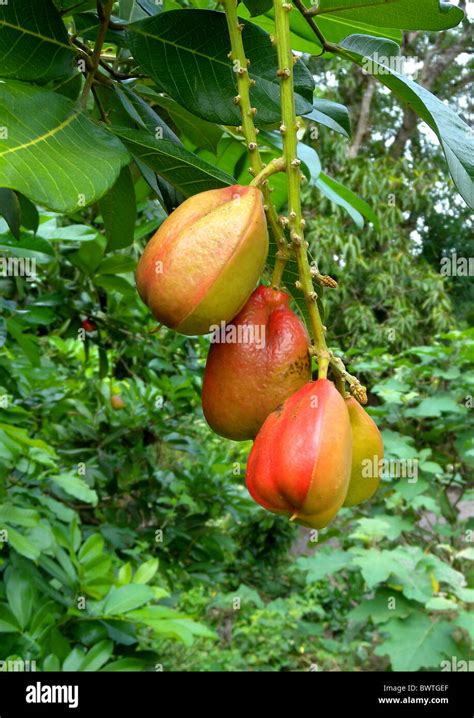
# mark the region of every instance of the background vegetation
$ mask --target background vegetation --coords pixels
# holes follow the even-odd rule
[[[474,333],[472,326],[473,277],[443,277],[440,259],[450,251],[469,257],[472,217],[449,183],[440,149],[429,134],[366,75],[345,63],[306,58],[321,97],[348,105],[353,132],[336,132],[307,117],[300,138],[317,151],[326,171],[368,202],[362,214],[310,181],[303,193],[311,247],[322,271],[338,278],[339,288],[323,296],[330,340],[369,387],[371,412],[383,432],[387,460],[395,462],[371,504],[342,510],[331,526],[315,535],[259,508],[247,495],[243,480],[250,443],[236,444],[217,437],[207,428],[200,406],[200,391],[208,339],[182,337],[156,325],[136,294],[133,271],[144,244],[165,216],[167,185],[152,193],[136,162],[131,169],[138,214],[131,213],[134,244],[120,248],[104,201],[73,212],[38,210],[22,196],[21,229],[0,218],[0,253],[37,260],[37,278],[0,276],[0,660],[35,660],[38,670],[292,670],[422,670],[472,658],[473,623],[467,609],[473,603]],[[405,54],[414,56],[424,83],[442,99],[449,98],[466,118],[470,113],[468,35],[464,26],[440,33],[405,33]],[[141,90],[184,147],[220,171],[247,182],[243,142],[225,127],[195,117],[144,80]],[[83,42],[96,35],[95,3],[84,3],[71,21]],[[117,19],[143,18],[150,3],[119,3]],[[113,410],[110,396],[121,395],[125,408]],[[399,466],[412,468],[418,475],[396,475]],[[120,202],[112,208],[121,223]],[[110,55],[118,49],[108,37]],[[282,191],[276,177],[274,197]]]

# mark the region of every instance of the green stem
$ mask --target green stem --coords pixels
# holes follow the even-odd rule
[[[318,378],[326,378],[330,356],[326,343],[325,332],[317,304],[317,297],[313,284],[310,265],[307,253],[308,244],[304,239],[304,228],[305,222],[302,216],[300,190],[301,178],[300,161],[297,156],[297,133],[298,125],[296,116],[293,69],[296,59],[293,55],[291,48],[289,20],[289,13],[292,9],[292,5],[281,0],[274,0],[275,34],[279,68],[277,73],[281,81],[281,91],[282,122],[280,129],[283,139],[283,150],[286,163],[288,182],[288,224],[297,262],[300,280],[298,286],[303,291],[309,314],[314,341],[313,351],[318,361]]]
[[[264,166],[263,168],[257,175],[250,183],[251,186],[258,186],[262,185],[264,186],[270,176],[274,174],[285,170],[285,162],[284,158],[274,158],[271,162]]]
[[[323,51],[332,52],[337,51],[337,46],[327,41],[323,34],[320,30],[313,18],[317,11],[306,8],[302,0],[293,0],[294,4],[298,9],[301,14],[317,37],[322,46]]]
[[[346,381],[349,385],[350,393],[362,404],[367,404],[367,394],[366,387],[360,382],[358,378],[348,373],[342,360],[331,352],[329,352],[329,362],[332,371],[335,377],[336,385],[344,396]],[[306,21],[320,42],[323,48],[323,52],[326,51],[336,54],[343,58],[353,62],[351,55],[344,49],[327,41],[323,34],[312,17],[317,14],[313,10],[308,10],[301,0],[293,0],[294,4]],[[321,275],[317,272],[313,274],[319,283],[332,287],[336,284],[331,277]]]
[[[349,373],[341,359],[330,352],[330,362],[331,368],[336,380],[336,386],[341,386],[345,389],[345,383],[349,383],[349,388],[351,395],[355,398],[362,404],[367,404],[367,394],[366,387],[362,385],[358,378]]]
[[[225,12],[231,46],[230,58],[233,62],[237,78],[238,95],[234,98],[234,102],[240,106],[242,126],[238,128],[244,135],[250,156],[251,172],[256,179],[265,168],[258,147],[257,136],[259,132],[254,123],[256,108],[252,107],[250,96],[250,87],[255,84],[255,80],[251,79],[248,72],[249,62],[246,57],[242,39],[243,24],[238,21],[236,0],[222,0]],[[261,189],[264,199],[266,215],[277,246],[276,258],[272,281],[273,287],[280,287],[284,266],[290,255],[283,228],[280,223],[278,215],[271,199],[271,188],[266,184],[262,184]]]
[[[88,73],[84,86],[80,100],[80,105],[86,110],[88,97],[93,84],[96,73],[100,63],[102,50],[109,24],[114,0],[108,0],[106,5],[101,10],[99,13],[100,19],[100,24],[93,52],[91,58],[91,68]]]

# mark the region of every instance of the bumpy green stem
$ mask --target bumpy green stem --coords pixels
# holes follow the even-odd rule
[[[362,404],[367,404],[367,392],[366,387],[362,385],[358,378],[348,373],[344,364],[341,359],[330,352],[330,363],[332,371],[335,376],[337,387],[343,396],[345,396],[345,387],[346,381],[349,385],[350,394]]]
[[[282,122],[280,129],[283,140],[283,147],[288,179],[288,225],[297,261],[300,279],[298,285],[304,295],[309,313],[314,341],[314,353],[318,361],[318,378],[326,378],[330,357],[325,338],[325,331],[317,304],[317,295],[314,289],[310,265],[307,252],[308,244],[304,238],[304,228],[305,222],[302,216],[300,190],[301,176],[300,161],[297,156],[297,133],[298,125],[296,115],[293,70],[296,59],[293,55],[290,42],[289,13],[292,9],[292,5],[281,0],[274,0],[275,30],[275,40],[277,51],[279,68],[277,73],[281,81]]]
[[[285,167],[286,167],[284,158],[275,158],[268,163],[257,175],[250,183],[250,185],[255,186],[265,186],[269,177],[274,174],[280,172],[285,171]]]
[[[349,373],[341,359],[332,352],[330,352],[329,363],[335,378],[337,388],[344,397],[346,381],[348,383],[350,392],[361,404],[367,404],[367,394],[366,387],[360,382],[358,378]],[[293,0],[295,5],[317,37],[321,44],[324,52],[331,52],[337,54],[345,59],[352,60],[351,56],[342,48],[327,41],[323,34],[316,23],[313,19],[319,12],[319,8],[308,9],[301,0]],[[327,286],[334,287],[336,283],[330,277],[322,276],[318,272],[313,274],[317,281],[322,284]]]
[[[237,78],[238,93],[233,101],[240,106],[242,126],[237,129],[242,131],[245,138],[250,156],[251,171],[254,176],[258,176],[265,167],[258,148],[258,130],[255,126],[254,119],[256,108],[252,107],[250,96],[250,87],[255,84],[255,80],[251,79],[248,72],[249,62],[246,57],[242,39],[243,24],[238,21],[236,0],[222,0],[226,16],[231,46],[229,57],[233,62]],[[272,281],[272,285],[279,288],[285,264],[290,255],[284,232],[271,199],[271,189],[265,181],[260,187],[263,194],[267,218],[277,245],[276,258]]]

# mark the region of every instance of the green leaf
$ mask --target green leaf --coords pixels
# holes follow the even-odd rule
[[[115,254],[115,255],[106,257],[99,265],[96,271],[97,274],[112,274],[110,275],[124,274],[135,271],[136,265],[136,261],[131,257],[127,255]]]
[[[402,594],[396,591],[387,589],[380,589],[373,599],[365,599],[347,614],[347,619],[360,622],[371,619],[373,623],[377,625],[382,624],[393,618],[406,618],[413,610],[412,606]]]
[[[456,655],[456,645],[451,637],[452,625],[444,621],[434,622],[421,613],[417,612],[403,620],[393,619],[383,626],[383,630],[388,632],[389,638],[375,649],[375,654],[379,656],[389,655],[393,671],[417,671],[422,668],[438,668],[443,657]]]
[[[459,551],[456,555],[456,559],[463,559],[471,561],[474,561],[474,547],[469,547]]]
[[[20,237],[21,209],[19,200],[15,192],[9,189],[0,188],[0,215],[3,216],[11,232],[18,241]]]
[[[111,662],[101,669],[102,672],[141,672],[145,670],[146,665],[145,661],[138,658],[123,658],[116,661]]]
[[[130,584],[118,587],[113,586],[104,601],[104,606],[103,610],[105,615],[120,615],[136,609],[154,598],[154,593],[152,588],[141,584]]]
[[[105,275],[101,275],[94,278],[94,283],[98,286],[103,288],[110,292],[117,292],[127,297],[135,296],[137,290],[124,278],[119,276]]]
[[[104,223],[107,240],[106,253],[127,247],[133,243],[135,224],[137,212],[134,185],[129,166],[122,169],[116,182],[107,194],[103,196],[99,202],[99,207]]]
[[[165,109],[173,122],[181,131],[195,146],[209,151],[215,154],[218,143],[221,138],[223,133],[222,128],[215,124],[199,118],[181,106],[173,99],[157,92],[151,88],[141,84],[134,89],[142,96],[145,97],[153,103],[161,108]]]
[[[92,275],[102,261],[105,250],[106,241],[104,236],[98,235],[93,242],[83,242],[77,252],[69,254],[68,258],[71,263],[79,268],[85,275]]]
[[[12,319],[7,319],[7,331],[15,340],[30,362],[35,367],[39,367],[41,363],[40,354],[37,337],[23,332],[23,329],[19,323]]]
[[[63,227],[57,227],[55,224],[47,223],[47,225],[42,224],[39,229],[39,235],[50,241],[64,242],[75,241],[83,243],[96,241],[98,237],[98,233],[96,229],[87,225],[77,224],[73,224]]]
[[[127,617],[133,620],[145,623],[148,625],[153,626],[155,623],[172,618],[183,618],[183,614],[180,613],[175,609],[165,606],[157,605],[153,605],[130,612]]]
[[[389,57],[399,50],[395,43],[388,41],[362,35],[353,35],[344,39],[340,46],[349,51],[351,58],[393,91],[396,96],[411,107],[433,130],[437,134],[446,157],[452,178],[460,194],[470,207],[474,207],[474,136],[467,124],[459,117],[443,102],[417,83],[378,61],[382,56]]]
[[[109,372],[109,363],[107,350],[103,347],[99,347],[99,376],[101,380],[108,376]]]
[[[422,551],[417,547],[398,547],[393,550],[385,550],[369,549],[365,551],[359,551],[353,559],[354,564],[360,566],[364,579],[370,588],[382,582],[388,581],[392,584],[400,587],[407,598],[424,603],[432,597],[433,591],[427,567],[419,569],[418,565],[425,557]]]
[[[92,534],[82,545],[78,554],[78,559],[82,564],[86,565],[103,554],[104,548],[104,538],[99,534]]]
[[[151,559],[140,565],[135,574],[133,579],[133,583],[138,584],[146,584],[150,582],[156,573],[158,569],[158,559]]]
[[[74,15],[74,25],[75,33],[82,38],[95,41],[100,27],[99,19],[96,11],[92,12],[81,12]],[[121,48],[126,48],[126,39],[123,32],[109,27],[106,34],[105,39],[106,43],[114,44]],[[111,19],[116,22],[121,20],[112,14]]]
[[[236,126],[241,124],[240,110],[232,100],[237,93],[235,75],[231,61],[227,56],[229,49],[228,29],[224,13],[207,10],[178,10],[166,12],[128,26],[129,42],[134,57],[160,88],[189,111],[208,121]],[[269,36],[262,29],[250,22],[244,22],[243,35],[245,39],[246,52],[250,61],[249,76],[257,81],[251,92],[252,103],[258,110],[255,120],[258,125],[270,124],[281,121],[280,84],[277,74],[277,57]],[[298,114],[305,114],[312,109],[313,78],[301,61],[295,65],[295,77],[296,107]]]
[[[28,559],[36,562],[39,558],[41,553],[36,543],[14,529],[10,527],[8,529],[8,539],[9,543],[16,552]]]
[[[170,637],[183,643],[187,647],[191,647],[193,644],[193,634],[189,627],[185,624],[181,623],[177,620],[164,620],[155,623],[151,626],[156,634]]]
[[[66,473],[58,475],[52,475],[49,477],[52,482],[67,494],[79,500],[94,506],[97,505],[98,500],[97,493],[88,486],[84,479],[77,475],[72,473]]]
[[[114,185],[122,166],[128,163],[129,158],[122,144],[111,134],[93,122],[70,100],[53,92],[17,81],[8,80],[0,84],[0,127],[5,135],[1,141],[0,160],[0,186],[20,191],[31,200],[52,210],[65,213],[73,212],[99,199]]]
[[[27,430],[12,425],[0,423],[0,431],[1,429],[17,442],[26,446],[40,449],[56,458],[55,450],[45,442],[39,439],[34,439],[28,436]]]
[[[432,396],[422,400],[418,406],[405,412],[407,416],[424,418],[433,417],[440,417],[443,412],[450,413],[456,413],[461,414],[466,412],[465,408],[459,403],[454,400],[451,395],[446,394],[444,395]]]
[[[45,658],[43,663],[42,670],[46,672],[59,672],[61,668],[59,659],[56,655],[50,654]]]
[[[462,592],[465,588],[466,584],[466,579],[462,572],[456,570],[444,561],[434,554],[429,554],[424,556],[422,560],[418,565],[418,571],[424,566],[428,571],[432,571],[435,577],[439,583],[445,583],[449,585],[458,598],[461,598]]]
[[[153,137],[157,137],[159,133],[162,138],[179,145],[183,145],[177,136],[146,101],[123,84],[119,89],[117,85],[113,87],[105,86],[98,87],[96,91],[112,126],[124,129],[146,129]],[[182,195],[163,179],[156,174],[136,156],[132,155],[145,180],[152,189],[167,212],[178,206],[183,200]]]
[[[3,504],[0,504],[0,525],[6,522],[10,524],[31,528],[37,525],[40,520],[40,516],[38,512],[33,510],[19,507],[7,503]]]
[[[474,623],[472,613],[465,611],[461,611],[454,623],[458,626],[464,629],[468,634],[470,636],[471,642],[474,642]]]
[[[379,28],[373,25],[354,20],[345,19],[329,13],[316,19],[320,28],[327,41],[338,43],[349,35],[357,33],[388,38],[401,43],[403,35],[399,29],[385,27]],[[314,55],[320,55],[322,47],[320,42],[302,14],[294,10],[290,14],[291,46],[293,50]],[[256,18],[253,22],[265,30],[270,34],[274,33],[274,24],[273,8],[264,15]],[[249,16],[249,12],[242,6],[239,14],[244,18]],[[332,54],[328,53],[324,56],[330,58]],[[309,6],[314,8],[314,3]]]
[[[77,670],[83,672],[94,672],[100,670],[107,662],[113,653],[114,647],[113,641],[107,640],[102,640],[89,650],[86,656],[80,664]]]
[[[206,190],[234,184],[234,178],[201,159],[183,147],[165,139],[157,139],[147,132],[112,128],[115,134],[119,136],[130,151],[158,174],[179,190],[187,197]]]
[[[65,659],[63,663],[62,670],[65,672],[75,672],[79,670],[79,667],[84,660],[85,656],[85,650],[81,647],[75,647],[69,654]]]
[[[130,562],[126,562],[128,563],[123,564],[119,570],[117,579],[118,585],[125,585],[130,583],[132,578],[132,568]]]
[[[74,52],[69,42],[66,28],[52,1],[46,0],[31,2],[31,0],[9,0],[9,2],[0,4],[0,77],[34,82],[44,82],[71,74],[74,70]]]
[[[272,0],[243,0],[245,6],[247,7],[251,17],[257,16],[263,14],[272,8],[273,4]]]
[[[33,586],[24,573],[17,569],[13,569],[8,572],[6,578],[6,594],[10,610],[14,615],[22,629],[26,628],[30,620],[34,606],[35,592]]]
[[[433,596],[425,605],[426,609],[430,611],[456,611],[459,607],[455,602],[440,596]]]
[[[345,209],[360,229],[364,226],[363,216],[373,223],[374,227],[379,231],[380,227],[379,220],[369,205],[348,188],[327,175],[322,171],[315,183],[319,190],[332,201]]]
[[[304,117],[305,119],[314,121],[327,127],[347,137],[351,136],[350,118],[348,110],[344,105],[321,98],[314,98],[313,103],[313,111]]]
[[[353,539],[360,539],[366,541],[372,541],[375,539],[381,539],[386,538],[393,541],[404,531],[409,531],[414,528],[413,523],[409,520],[399,516],[383,515],[379,515],[374,518],[362,518],[357,521],[358,528],[348,536]]]
[[[21,628],[17,620],[14,615],[11,611],[6,604],[0,604],[0,633],[13,633],[20,632]]]
[[[343,22],[352,20],[383,28],[397,28],[403,30],[418,30],[437,31],[454,27],[462,21],[464,14],[460,9],[447,2],[440,3],[439,0],[417,0],[415,4],[412,0],[369,0],[344,0],[320,0],[315,18],[318,22],[326,16],[330,16],[333,20]]]
[[[349,566],[353,557],[350,553],[340,550],[319,549],[313,557],[301,557],[297,560],[296,564],[300,570],[307,572],[306,579],[306,583],[310,584],[321,580]]]

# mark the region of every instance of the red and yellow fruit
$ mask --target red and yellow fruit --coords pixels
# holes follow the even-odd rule
[[[215,335],[207,358],[202,395],[203,410],[207,421],[215,432],[230,439],[242,440],[255,438],[262,424],[271,412],[311,379],[311,366],[308,352],[309,338],[304,324],[289,307],[289,298],[286,293],[262,286],[255,290],[243,308],[230,324]]]
[[[348,491],[344,503],[344,507],[350,507],[361,503],[371,498],[378,488],[380,481],[380,471],[384,454],[383,444],[381,435],[374,421],[359,403],[353,397],[345,399],[350,419],[352,438],[352,463],[351,476]]]
[[[263,269],[268,249],[268,235],[261,191],[257,187],[235,185],[222,189],[206,191],[187,199],[166,219],[147,245],[137,267],[136,278],[139,293],[158,321],[179,332],[188,335],[209,333],[212,326],[231,320],[242,308],[254,288]]]
[[[256,438],[248,460],[246,480],[249,492],[258,503],[273,512],[286,515],[303,525],[318,529],[325,527],[334,517],[344,502],[351,474],[352,454],[351,428],[346,403],[331,381],[320,379],[304,386],[267,418]]]
[[[111,405],[114,410],[120,410],[125,408],[125,403],[121,396],[116,394],[112,395],[111,394],[110,401]]]

